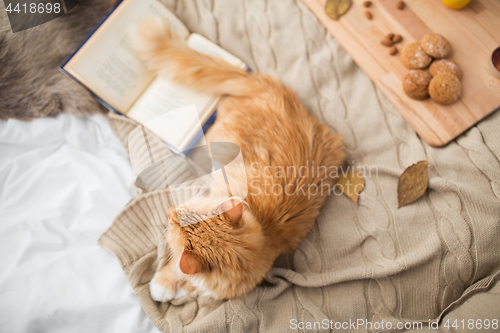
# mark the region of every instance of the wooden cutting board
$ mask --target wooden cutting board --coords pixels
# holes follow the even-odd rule
[[[331,19],[325,14],[324,7],[327,0],[302,0],[375,83],[425,141],[432,146],[440,146],[445,145],[500,106],[500,81],[489,72],[488,61],[494,49],[500,46],[500,0],[472,0],[468,6],[461,10],[454,10],[444,6],[441,0],[407,0],[405,10],[396,9],[397,0],[374,0],[369,10],[374,18],[369,21],[364,15],[366,8],[361,5],[364,0],[354,0],[348,12],[337,21]],[[400,52],[407,44],[418,41],[425,33],[434,32],[443,35],[450,41],[453,51],[449,58],[457,62],[463,71],[462,94],[460,100],[449,106],[441,106],[428,99],[424,101],[418,101],[408,98],[402,88],[402,79],[409,72],[400,60],[400,53],[394,56],[389,55],[388,48],[379,43],[390,32],[403,35],[403,42],[396,45]]]

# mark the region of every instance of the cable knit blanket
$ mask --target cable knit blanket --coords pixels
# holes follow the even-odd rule
[[[157,249],[170,203],[165,190],[140,194],[127,206],[100,240],[101,245],[115,253],[146,312],[156,326],[163,332],[274,332],[307,330],[307,323],[328,322],[328,329],[338,330],[338,324],[355,321],[371,322],[372,326],[342,326],[344,332],[382,331],[381,321],[396,329],[398,322],[435,320],[457,306],[471,294],[490,288],[500,274],[500,112],[494,113],[444,148],[433,148],[426,145],[339,45],[300,1],[235,0],[231,1],[213,0],[175,1],[164,1],[192,31],[202,34],[245,61],[254,70],[276,76],[295,91],[309,112],[343,135],[350,160],[357,166],[372,170],[366,178],[366,187],[357,205],[344,196],[330,195],[314,228],[294,254],[280,257],[264,283],[247,296],[223,301],[186,296],[172,303],[159,304],[150,299],[148,283],[162,258]],[[397,210],[397,180],[403,169],[420,160],[429,161],[429,190],[421,200]],[[126,137],[135,124],[112,116],[113,127],[126,146]],[[500,309],[499,298],[490,308]],[[327,329],[316,325],[311,330]]]

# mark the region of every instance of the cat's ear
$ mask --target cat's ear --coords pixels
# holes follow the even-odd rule
[[[169,219],[173,220],[176,216],[177,218],[176,208],[175,206],[171,206],[167,211],[167,215]]]
[[[175,206],[171,206],[167,211],[168,221],[169,224],[175,226],[180,226],[177,213],[176,208]]]
[[[224,213],[231,221],[234,225],[237,225],[240,220],[242,216],[242,203],[239,201],[235,199],[232,199],[225,201],[221,206]]]
[[[179,265],[180,270],[185,274],[195,274],[201,271],[202,265],[200,260],[193,254],[186,250],[185,249],[183,253],[182,253]]]

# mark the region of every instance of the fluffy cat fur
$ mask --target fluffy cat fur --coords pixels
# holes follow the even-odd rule
[[[23,120],[28,120],[39,117],[55,116],[61,113],[83,114],[102,113],[107,112],[86,89],[59,73],[58,68],[63,62],[77,47],[102,19],[111,8],[116,4],[117,0],[80,0],[78,4],[68,13],[49,22],[23,31],[12,33],[4,3],[0,0],[0,119],[16,118]]]
[[[343,142],[339,135],[307,113],[295,94],[275,79],[256,73],[248,73],[225,62],[193,51],[172,32],[166,22],[153,18],[136,26],[134,34],[134,42],[141,58],[145,60],[150,68],[200,92],[224,96],[218,106],[218,118],[206,135],[207,142],[230,142],[239,144],[244,160],[248,193],[245,198],[228,198],[222,181],[215,179],[209,194],[168,211],[169,223],[166,237],[172,256],[167,264],[157,272],[150,285],[151,296],[157,301],[167,301],[175,297],[178,286],[183,286],[188,292],[195,288],[201,293],[220,299],[244,295],[260,283],[279,255],[292,252],[312,228],[328,193],[324,190],[314,195],[299,189],[312,185],[333,187],[337,179],[324,172],[310,173],[301,176],[297,173],[280,177],[269,176],[269,168],[310,166],[341,167],[344,161]],[[265,187],[287,189],[289,194],[265,195]],[[232,185],[236,196],[241,193],[244,182]],[[189,224],[194,218],[204,221]]]

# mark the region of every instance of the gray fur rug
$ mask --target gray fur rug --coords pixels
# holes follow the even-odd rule
[[[59,72],[58,68],[64,61],[78,46],[112,7],[111,0],[80,0],[79,4],[66,14],[47,23],[33,28],[15,33],[12,32],[6,12],[4,2],[0,0],[0,119],[14,118],[28,120],[39,117],[54,116],[60,113],[71,113],[84,114],[105,112],[104,108],[83,87],[67,78]]]

